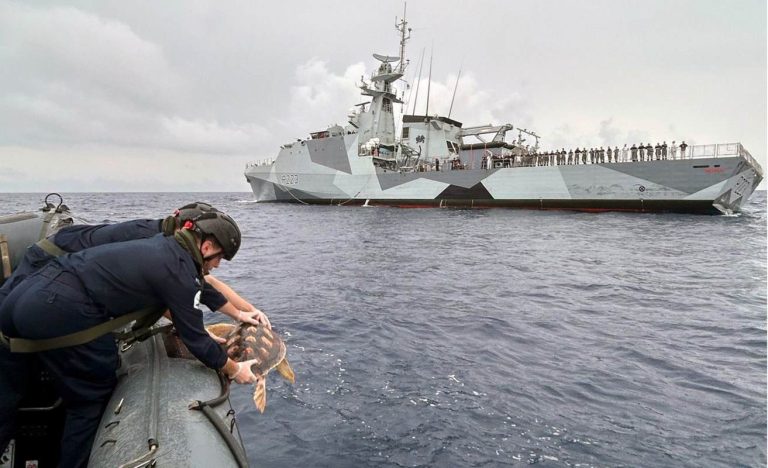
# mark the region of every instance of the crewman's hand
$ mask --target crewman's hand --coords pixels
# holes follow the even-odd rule
[[[251,366],[258,361],[255,359],[251,360],[237,363],[237,369],[233,376],[229,376],[230,379],[240,384],[255,383],[259,378],[251,371]]]
[[[254,325],[263,324],[269,329],[271,329],[271,324],[268,318],[265,313],[258,309],[255,309],[251,311],[240,311],[238,315],[238,319],[243,322],[252,324]]]

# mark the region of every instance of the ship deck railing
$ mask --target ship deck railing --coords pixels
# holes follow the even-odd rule
[[[260,166],[268,166],[274,163],[274,159],[263,159],[265,160],[260,160],[249,163],[246,164],[246,169],[253,167]]]
[[[756,169],[762,177],[762,168],[752,156],[749,151],[745,149],[741,143],[727,143],[725,144],[693,145],[688,148],[689,159],[711,158],[739,156],[743,157],[750,165]]]
[[[646,156],[640,161],[651,162],[663,160],[682,160],[727,157],[742,156],[762,177],[763,169],[741,143],[721,143],[723,144],[689,145],[682,152],[678,146],[674,154],[669,149],[667,156],[660,160],[657,155]],[[513,155],[507,153],[495,154],[489,152],[481,158],[485,160],[488,155],[493,155],[494,168],[531,167],[567,165],[600,164],[608,164],[632,162],[629,150],[621,159],[596,163],[589,159],[584,163],[580,161],[566,164],[558,164],[553,161],[553,156],[543,157],[541,153],[534,156],[526,155]],[[471,169],[477,168],[475,158],[471,157],[464,167]],[[481,169],[485,169],[485,162],[480,162]]]

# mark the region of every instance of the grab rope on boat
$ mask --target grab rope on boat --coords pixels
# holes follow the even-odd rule
[[[229,429],[223,419],[212,409],[227,400],[229,396],[229,381],[221,372],[217,372],[219,379],[221,391],[219,396],[207,401],[194,401],[189,405],[189,409],[201,411],[209,420],[220,434],[235,457],[239,467],[245,468],[249,467],[244,450],[242,446],[235,437],[233,433],[235,419]]]

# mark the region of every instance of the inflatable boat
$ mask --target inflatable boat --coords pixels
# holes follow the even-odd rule
[[[175,334],[169,322],[155,324],[152,335],[142,341],[122,342],[118,343],[121,363],[118,373],[118,384],[104,413],[91,451],[89,467],[244,467],[248,464],[229,396],[229,383],[220,374],[206,367],[194,358]],[[42,368],[29,395],[25,398],[19,411],[19,425],[16,435],[0,458],[0,467],[53,467],[58,465],[59,448],[64,418],[63,404],[54,391],[50,376]],[[40,211],[0,216],[0,285],[10,276],[23,257],[26,247],[73,223],[69,209],[58,194],[48,194]]]

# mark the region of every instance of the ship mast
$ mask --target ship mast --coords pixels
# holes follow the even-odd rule
[[[407,3],[404,7],[404,14],[402,19],[398,22],[396,22],[396,29],[401,33],[400,48],[400,62],[397,71],[399,73],[402,75],[404,73],[409,61],[405,59],[405,51],[406,41],[410,38],[411,32],[411,28],[407,28],[406,11]]]
[[[389,56],[377,54],[373,54],[373,58],[381,62],[376,72],[371,75],[369,83],[363,82],[360,86],[361,94],[372,98],[369,109],[360,113],[358,120],[358,131],[361,145],[376,143],[380,145],[394,147],[396,141],[393,106],[394,103],[402,104],[402,100],[398,98],[392,83],[401,78],[408,62],[404,58],[406,41],[410,38],[411,29],[407,27],[407,22],[404,18],[395,24],[396,29],[400,32],[400,56]],[[393,69],[392,64],[399,61],[398,65]]]

